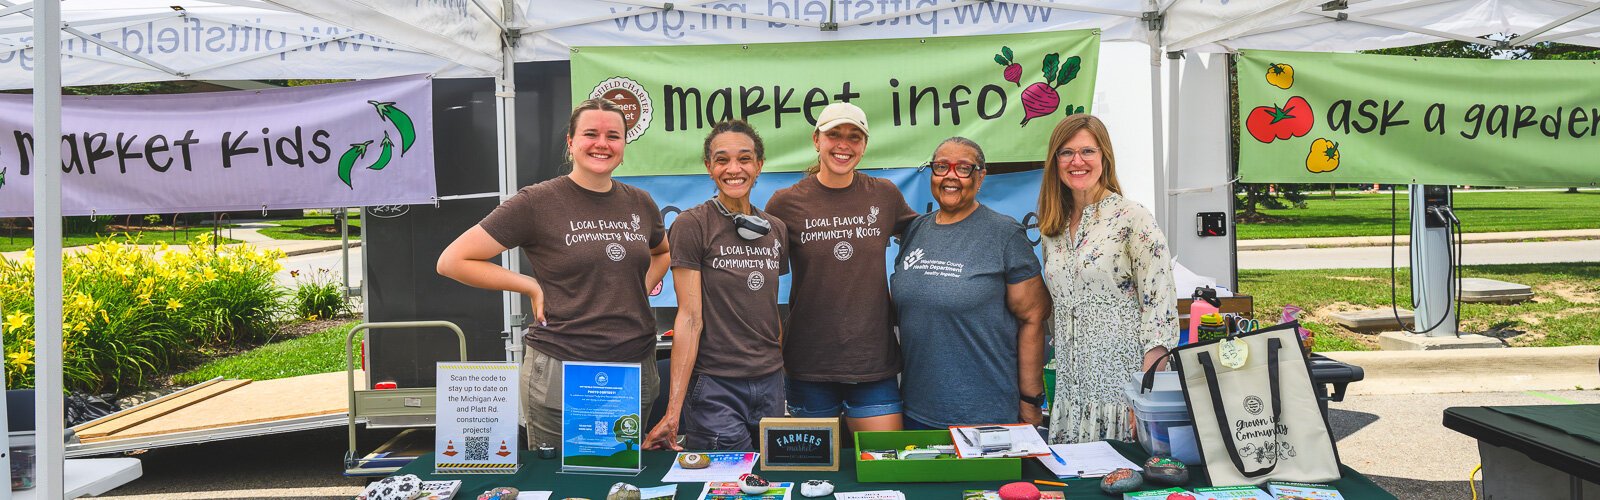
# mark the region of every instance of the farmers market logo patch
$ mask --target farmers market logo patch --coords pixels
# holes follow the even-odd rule
[[[638,82],[626,77],[619,76],[607,79],[596,86],[590,94],[590,98],[606,98],[622,108],[627,129],[626,142],[632,143],[646,132],[651,122],[653,107],[650,95]]]

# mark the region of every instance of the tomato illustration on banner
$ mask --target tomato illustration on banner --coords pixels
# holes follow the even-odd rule
[[[1315,121],[1311,107],[1303,97],[1293,96],[1282,106],[1258,106],[1252,110],[1246,120],[1246,128],[1254,139],[1264,143],[1270,143],[1277,139],[1287,139],[1304,136],[1309,133]]]

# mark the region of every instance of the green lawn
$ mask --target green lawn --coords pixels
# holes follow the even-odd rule
[[[345,370],[344,349],[346,335],[359,321],[353,321],[335,327],[281,342],[269,344],[235,355],[208,362],[192,370],[173,376],[172,383],[179,386],[187,386],[220,376],[231,379],[267,380]]]
[[[1461,331],[1502,336],[1511,346],[1559,346],[1600,344],[1600,283],[1600,263],[1562,263],[1472,266],[1465,268],[1465,277],[1489,278],[1532,286],[1535,292],[1534,300],[1514,305],[1462,304]],[[1301,322],[1317,334],[1315,351],[1366,350],[1376,348],[1376,335],[1355,333],[1333,323],[1328,314],[1342,311],[1387,308],[1391,305],[1389,269],[1294,270],[1293,271],[1239,270],[1239,287],[1253,295],[1256,317],[1264,325],[1277,323],[1283,305],[1292,303],[1306,309]],[[1397,270],[1397,303],[1409,310],[1408,271]]]
[[[135,233],[113,232],[109,231],[99,232],[75,233],[65,235],[63,239],[63,248],[96,244],[107,238],[115,238],[136,237],[140,244],[158,244],[164,242],[174,246],[183,245],[202,234],[211,234],[210,228],[197,228],[187,231],[142,231]],[[4,252],[25,250],[33,246],[32,230],[18,230],[11,232],[0,230],[0,250]],[[239,241],[224,237],[218,239],[221,244],[235,243]]]
[[[279,226],[259,229],[261,234],[277,239],[292,240],[336,240],[340,239],[339,229],[332,215],[312,215],[297,219],[284,219],[264,221]],[[358,213],[351,215],[349,232],[352,239],[359,239],[360,222]]]
[[[1581,191],[1575,194],[1560,192],[1477,192],[1456,190],[1454,208],[1465,232],[1493,232],[1600,228],[1600,191]],[[1337,237],[1346,236],[1385,236],[1391,234],[1391,198],[1389,194],[1339,194],[1335,200],[1323,192],[1309,198],[1304,209],[1261,210],[1263,214],[1291,219],[1287,222],[1239,224],[1236,229],[1238,239]],[[1408,234],[1408,198],[1403,190],[1398,197],[1398,234]]]

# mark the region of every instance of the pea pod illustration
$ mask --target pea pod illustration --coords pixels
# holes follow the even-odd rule
[[[381,102],[374,100],[368,100],[369,104],[373,105],[382,119],[394,124],[401,140],[401,151],[402,157],[415,142],[416,136],[414,123],[408,115],[398,108],[394,106],[395,102]]]
[[[386,131],[380,143],[381,150],[379,158],[372,164],[366,167],[371,170],[382,170],[389,164],[392,158],[394,145]]]
[[[368,148],[374,141],[369,140],[364,142],[351,144],[351,147],[341,156],[338,167],[338,176],[347,186],[353,189],[351,182],[351,172],[356,161],[364,157]]]

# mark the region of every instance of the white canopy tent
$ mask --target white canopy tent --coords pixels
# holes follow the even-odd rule
[[[1187,214],[1192,206],[1221,211],[1230,206],[1226,68],[1215,52],[1243,48],[1294,50],[1357,50],[1509,34],[1504,47],[1548,41],[1600,46],[1600,3],[1583,0],[1417,0],[1413,1],[1203,0],[1072,0],[714,1],[663,2],[646,0],[286,0],[258,1],[44,0],[34,3],[0,2],[0,88],[21,88],[26,81],[35,90],[35,135],[60,135],[60,86],[182,79],[372,78],[424,72],[447,77],[493,76],[497,81],[502,196],[515,191],[512,104],[512,62],[563,59],[572,45],[642,45],[840,40],[1023,32],[1097,28],[1105,41],[1095,111],[1108,117],[1125,152],[1125,164],[1140,164],[1133,152],[1148,151],[1150,197],[1133,196],[1152,205],[1175,248],[1201,274],[1232,276],[1232,238],[1197,240]],[[36,224],[37,257],[36,322],[40,422],[61,422],[61,227],[57,224]],[[62,429],[41,424],[38,435],[41,495],[60,497]],[[35,216],[40,221],[60,220],[60,174],[43,168],[35,179]],[[1193,56],[1186,64],[1170,64],[1166,90],[1162,88],[1162,54]],[[1212,256],[1229,260],[1224,273],[1193,264]],[[59,151],[40,147],[38,162],[60,162]],[[1168,197],[1191,194],[1195,201],[1169,206]],[[509,318],[519,302],[508,294],[505,303]],[[1132,85],[1141,73],[1148,74],[1148,84]],[[1174,105],[1163,112],[1163,89]]]

